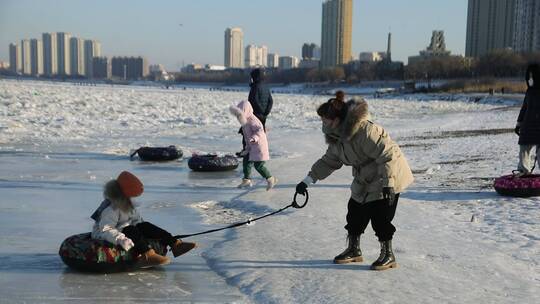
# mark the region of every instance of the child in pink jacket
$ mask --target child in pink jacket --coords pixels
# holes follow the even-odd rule
[[[269,160],[269,156],[268,143],[264,128],[261,122],[254,114],[251,104],[247,101],[242,101],[236,106],[230,106],[230,112],[237,118],[241,125],[244,136],[246,140],[246,154],[243,159],[243,169],[244,177],[238,188],[252,187],[252,183],[250,178],[252,165],[267,181],[267,191],[273,188],[277,182],[277,178],[273,177],[269,171],[265,166],[265,161]]]

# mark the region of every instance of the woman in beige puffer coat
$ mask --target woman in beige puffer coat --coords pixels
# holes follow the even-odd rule
[[[370,121],[367,102],[362,99],[353,99],[345,103],[337,99],[331,99],[319,107],[317,111],[323,123],[323,131],[328,147],[324,156],[314,163],[307,177],[297,185],[296,190],[299,194],[305,194],[308,185],[324,179],[344,165],[351,166],[354,179],[351,186],[351,197],[348,204],[347,224],[345,227],[348,232],[348,247],[344,252],[335,257],[334,262],[338,264],[363,261],[362,255],[359,244],[361,235],[370,221],[381,245],[381,253],[379,257],[372,265],[372,269],[379,270],[397,267],[391,243],[395,229],[391,222],[395,213],[400,193],[406,189],[413,181],[413,176],[406,159],[399,147],[382,127]]]

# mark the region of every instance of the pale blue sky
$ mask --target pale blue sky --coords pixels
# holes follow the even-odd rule
[[[147,57],[151,63],[163,63],[167,68],[176,70],[184,63],[196,62],[201,63],[223,64],[224,30],[228,27],[238,26],[244,29],[244,44],[265,44],[273,54],[300,56],[303,42],[314,42],[320,45],[321,29],[322,0],[154,0],[150,1],[128,0],[0,0],[0,60],[8,61],[8,44],[26,38],[41,38],[41,32],[68,32],[77,37],[97,39],[101,42],[103,55],[109,56],[124,55],[141,55]],[[467,0],[353,0],[353,52],[356,56],[363,51],[384,51],[386,47],[387,32],[391,29],[393,36],[393,59],[406,62],[407,56],[416,54],[428,45],[432,30],[445,30],[447,49],[458,54],[464,54],[466,29]]]

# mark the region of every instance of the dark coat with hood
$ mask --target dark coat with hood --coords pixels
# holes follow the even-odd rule
[[[254,115],[265,125],[266,118],[270,113],[272,109],[273,104],[273,100],[270,91],[267,86],[267,85],[263,83],[263,74],[260,69],[256,69],[251,72],[251,77],[250,90],[248,100],[251,104],[254,111]]]
[[[528,89],[520,112],[517,120],[517,124],[520,128],[519,145],[540,145],[540,66],[535,64],[528,67],[526,77]],[[533,86],[530,86],[529,81],[531,73],[532,74]]]
[[[368,104],[362,99],[353,99],[347,103],[347,113],[343,122],[335,129],[323,127],[323,132],[329,147],[324,156],[314,163],[308,175],[315,181],[323,180],[336,170],[340,169],[344,165],[352,166],[352,173],[354,180],[351,186],[351,197],[360,204],[383,199],[382,187],[393,187],[396,193],[403,192],[413,181],[413,175],[406,159],[399,147],[382,127],[369,121]]]

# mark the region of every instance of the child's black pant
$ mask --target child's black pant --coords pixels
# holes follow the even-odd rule
[[[396,194],[394,203],[390,206],[387,200],[379,200],[361,204],[351,198],[348,203],[347,224],[345,228],[350,235],[358,235],[363,234],[370,220],[373,229],[380,242],[391,240],[396,229],[391,222],[393,220],[398,202],[399,194]]]
[[[126,236],[132,240],[135,245],[133,249],[136,254],[141,254],[151,249],[147,240],[150,239],[155,239],[159,240],[162,244],[171,246],[175,243],[176,239],[168,232],[156,226],[149,222],[143,222],[133,226],[131,225],[124,228],[122,231]]]

